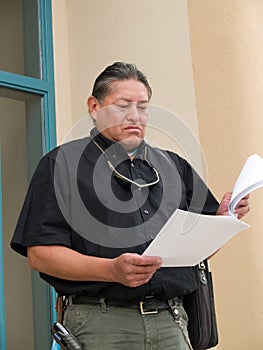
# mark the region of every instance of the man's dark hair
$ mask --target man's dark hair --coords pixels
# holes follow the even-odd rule
[[[152,90],[149,84],[145,75],[140,71],[137,68],[134,64],[132,64],[121,62],[116,62],[111,65],[105,68],[105,69],[96,79],[93,88],[92,95],[101,102],[105,96],[109,94],[111,90],[111,84],[116,81],[123,80],[129,80],[131,79],[136,80],[144,84],[147,89],[148,93],[148,97],[150,101],[150,99],[152,94]]]

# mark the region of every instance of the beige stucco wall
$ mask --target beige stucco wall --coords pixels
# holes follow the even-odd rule
[[[193,68],[197,110],[198,115],[200,140],[206,154],[209,173],[209,182],[216,195],[220,196],[227,188],[231,190],[242,166],[249,155],[256,153],[263,156],[263,48],[263,28],[262,24],[263,2],[259,0],[244,0],[240,1],[218,0],[210,1],[188,0]],[[252,209],[249,215],[244,220],[252,226],[249,230],[239,234],[214,258],[212,263],[215,275],[216,295],[221,340],[218,350],[261,350],[263,345],[263,261],[262,257],[263,235],[262,198],[263,191],[261,189],[254,192],[251,197]]]
[[[72,127],[72,116],[71,81],[69,59],[69,46],[68,23],[68,13],[67,0],[56,0],[52,1],[53,23],[53,42],[54,46],[55,78],[56,111],[57,119],[56,117],[57,139],[58,144],[62,143],[64,138]]]
[[[105,66],[117,60],[122,60],[136,63],[147,75],[154,89],[153,103],[165,108],[182,117],[197,138],[200,136],[207,162],[210,187],[219,199],[224,192],[232,189],[235,180],[247,156],[256,152],[263,156],[261,151],[262,121],[261,115],[262,65],[261,61],[262,51],[260,14],[263,10],[261,2],[253,0],[236,1],[168,0],[137,0],[128,3],[120,0],[105,1],[99,0],[95,2],[82,0],[52,0],[53,8],[56,98],[58,143],[64,142],[66,135],[75,124],[87,114],[86,99],[90,92],[94,78]],[[214,273],[220,335],[219,350],[251,349],[256,350],[261,348],[263,342],[261,325],[263,320],[262,299],[263,284],[261,250],[263,237],[260,199],[263,191],[259,190],[252,195],[253,209],[246,220],[253,227],[232,240],[212,261]],[[168,121],[176,126],[176,118]],[[86,129],[82,127],[82,133],[86,134]],[[92,125],[86,122],[87,129]]]
[[[165,3],[155,0],[124,2],[120,0],[105,1],[99,0],[95,2],[83,0],[53,0],[53,7],[55,71],[58,143],[64,142],[67,131],[87,114],[86,100],[91,92],[95,77],[108,65],[116,61],[125,61],[135,63],[147,76],[153,87],[153,96],[152,103],[175,113],[186,122],[192,133],[198,137],[198,130],[192,74],[187,9],[187,4],[186,0],[180,1],[166,0]],[[79,133],[86,134],[92,125],[84,122],[84,127],[80,128]],[[171,123],[176,124],[176,120],[168,117],[169,121],[163,120],[164,125]],[[156,134],[152,128],[147,134],[149,138]],[[158,132],[159,141],[164,137],[164,133]]]

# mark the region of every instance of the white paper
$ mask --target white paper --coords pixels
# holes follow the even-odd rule
[[[193,266],[197,264],[214,253],[230,240],[233,236],[249,227],[249,225],[235,218],[234,210],[239,201],[247,194],[260,187],[263,186],[263,158],[256,154],[248,158],[235,184],[229,206],[229,216],[211,216],[186,212],[178,209],[173,214],[143,254],[143,255],[156,256],[162,257],[164,267],[187,266]]]
[[[256,189],[263,186],[263,158],[256,154],[254,154],[247,159],[245,163],[235,184],[231,199],[229,205],[229,214],[234,216],[234,210],[238,202],[246,195]]]
[[[167,267],[194,266],[215,252],[220,248],[236,234],[250,226],[231,216],[214,216],[191,213],[177,209],[170,218],[142,255],[155,256],[160,256],[163,260],[162,267]]]

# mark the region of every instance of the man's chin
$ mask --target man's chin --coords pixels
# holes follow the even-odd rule
[[[121,141],[120,142],[125,149],[126,151],[130,151],[134,149],[140,145],[143,139],[138,137],[130,137],[126,139]]]

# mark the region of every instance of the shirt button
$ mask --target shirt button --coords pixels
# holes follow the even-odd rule
[[[145,209],[144,212],[147,216],[149,213],[149,211]]]

